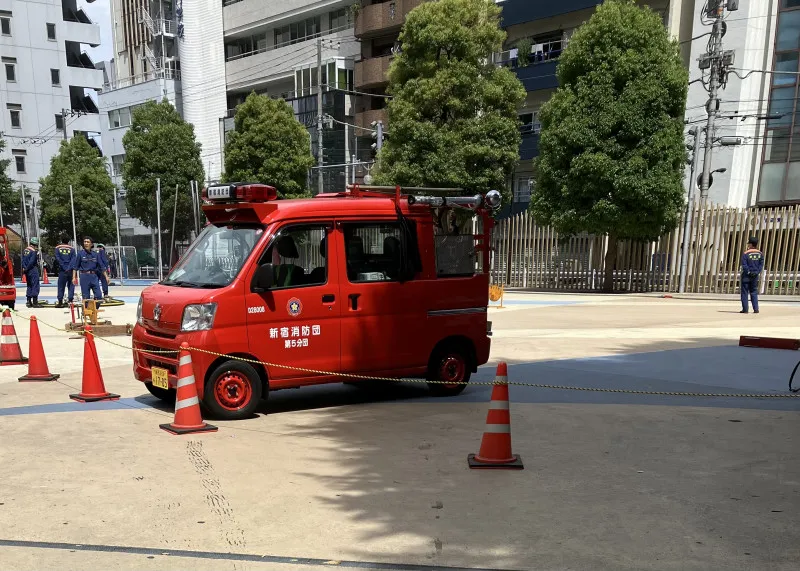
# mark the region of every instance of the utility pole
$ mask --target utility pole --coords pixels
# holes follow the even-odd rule
[[[317,38],[317,79],[318,83],[317,88],[317,128],[318,150],[318,193],[323,193],[323,168],[324,164],[323,147],[323,115],[322,74],[322,38]]]
[[[157,177],[156,198],[157,230],[158,234],[157,240],[158,248],[157,260],[158,266],[157,274],[159,281],[163,281],[162,247],[161,238],[162,240],[161,231],[161,206],[160,202],[161,194],[161,179]]]
[[[695,195],[695,177],[698,165],[700,136],[700,127],[693,127],[689,132],[693,137],[691,167],[687,200],[687,210],[682,243],[682,251],[679,284],[679,293],[684,293],[685,289],[690,249],[691,244],[690,233],[694,209]]]
[[[709,45],[709,51],[700,57],[700,69],[709,69],[710,73],[709,88],[709,98],[706,105],[708,117],[705,131],[703,168],[701,182],[701,200],[707,198],[711,169],[712,146],[714,138],[716,117],[719,108],[718,91],[720,87],[724,88],[727,76],[727,68],[733,64],[734,54],[733,50],[723,51],[722,46],[722,38],[725,33],[726,25],[723,18],[726,0],[708,0],[705,16],[714,18]],[[738,2],[727,0],[728,11],[738,10]]]

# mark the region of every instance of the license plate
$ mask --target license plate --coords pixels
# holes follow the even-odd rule
[[[151,371],[152,375],[152,382],[153,386],[164,389],[169,389],[168,371],[165,369],[156,367],[152,367]]]

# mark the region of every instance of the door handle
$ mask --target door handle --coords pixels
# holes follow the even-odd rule
[[[333,303],[335,300],[335,295],[333,294],[324,294],[322,297],[322,302],[325,303]]]
[[[349,296],[348,297],[350,301],[351,310],[354,311],[358,310],[358,298],[362,295],[358,293],[349,294]]]

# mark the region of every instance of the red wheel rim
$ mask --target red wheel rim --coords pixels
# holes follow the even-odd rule
[[[221,407],[227,410],[234,411],[239,410],[247,406],[252,397],[252,389],[249,379],[241,373],[234,371],[228,371],[219,376],[214,384],[214,392],[216,400]]]
[[[443,382],[443,386],[447,388],[455,388],[462,385],[465,377],[466,369],[466,364],[463,357],[457,354],[451,354],[444,357],[440,363],[438,380]]]

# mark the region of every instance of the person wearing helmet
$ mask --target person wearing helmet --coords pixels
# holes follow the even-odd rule
[[[36,236],[30,239],[29,245],[23,252],[21,261],[22,271],[26,279],[27,284],[26,293],[26,308],[39,307],[38,297],[40,292],[39,273],[39,265],[38,267],[39,255],[38,248],[39,244],[39,240]]]
[[[748,240],[748,248],[741,257],[741,274],[740,283],[742,310],[740,313],[747,314],[749,309],[748,298],[748,293],[753,309],[753,313],[759,313],[758,294],[760,275],[764,267],[764,257],[762,252],[757,248],[758,244],[758,239],[753,237]]]

